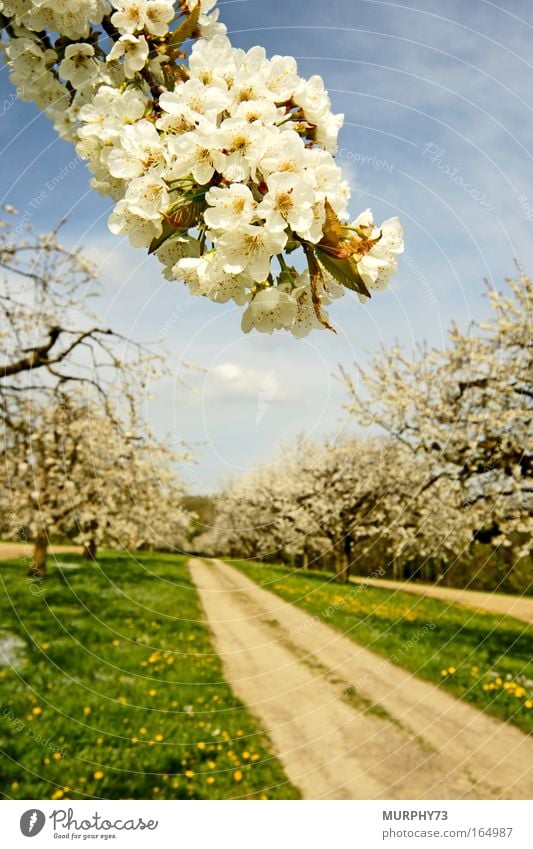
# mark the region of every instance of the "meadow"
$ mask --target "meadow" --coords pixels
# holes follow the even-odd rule
[[[226,682],[183,557],[161,554],[103,554],[94,564],[72,554],[60,555],[46,580],[29,582],[20,560],[0,563],[0,643],[10,655],[11,665],[0,666],[0,791],[5,798],[66,799],[97,798],[179,799],[298,798],[298,792],[290,783],[253,717],[234,695]]]
[[[297,605],[340,631],[355,642],[389,659],[423,679],[434,683],[451,694],[500,719],[511,722],[526,732],[533,732],[533,628],[514,618],[399,591],[352,584],[338,584],[329,573],[295,572],[278,566],[231,560],[229,562],[266,589],[277,594],[286,601]]]

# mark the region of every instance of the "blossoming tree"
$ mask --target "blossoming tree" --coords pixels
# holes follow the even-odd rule
[[[91,557],[102,542],[134,547],[158,543],[181,546],[188,517],[178,507],[184,492],[177,473],[179,456],[156,440],[139,422],[140,400],[148,381],[164,366],[163,357],[104,326],[99,316],[88,308],[88,298],[99,293],[94,269],[81,252],[74,252],[62,245],[57,231],[36,236],[30,228],[18,223],[14,209],[0,225],[0,334],[3,352],[0,367],[0,406],[3,422],[0,469],[2,530],[18,539],[21,535],[34,545],[31,573],[43,577],[50,534],[66,535],[83,545]]]
[[[51,398],[58,388],[82,383],[93,388],[111,409],[116,398],[133,400],[150,377],[155,377],[161,358],[106,326],[99,315],[89,308],[89,301],[100,293],[94,265],[79,251],[73,251],[63,245],[59,239],[58,227],[52,232],[36,235],[30,227],[18,221],[16,210],[7,207],[7,215],[0,220],[0,340],[2,344],[0,359],[0,407],[4,423],[8,427],[12,416],[21,416],[21,405],[31,405],[38,395],[42,403],[44,394]]]
[[[60,135],[72,142],[92,173],[92,186],[116,202],[108,224],[113,233],[126,233],[134,246],[156,254],[168,279],[185,281],[191,293],[222,304],[231,300],[243,308],[242,329],[269,333],[282,328],[301,338],[315,328],[331,328],[325,306],[351,289],[364,301],[386,284],[404,247],[400,220],[392,217],[377,228],[368,209],[351,222],[348,216],[349,188],[334,158],[343,115],[332,114],[330,100],[319,75],[303,80],[293,57],[275,56],[269,59],[261,46],[246,51],[232,47],[212,0],[66,0],[0,0],[0,26],[11,77],[22,99],[35,102],[49,116]],[[192,39],[190,55],[183,48]]]
[[[347,580],[361,556],[376,547],[392,562],[395,576],[400,577],[405,563],[414,558],[429,558],[445,563],[460,554],[468,544],[472,533],[471,518],[461,510],[460,489],[456,482],[446,480],[432,486],[431,471],[423,456],[416,458],[403,446],[392,439],[353,439],[318,444],[302,439],[289,447],[270,466],[254,470],[233,484],[220,498],[214,528],[196,542],[208,553],[294,562],[296,556],[303,565],[324,563],[334,568],[338,581]]]
[[[455,481],[460,487],[463,512],[470,513],[474,538],[482,542],[512,547],[522,555],[530,554],[533,529],[533,411],[532,324],[533,283],[524,273],[509,282],[507,292],[489,291],[492,318],[464,332],[456,325],[451,328],[448,348],[443,351],[423,349],[416,358],[408,358],[397,346],[376,356],[372,369],[358,369],[358,381],[345,371],[344,376],[349,395],[349,410],[359,424],[381,427],[406,448],[413,458],[424,456],[430,468],[430,482],[436,485],[443,480]]]
[[[67,393],[56,393],[53,403],[33,403],[30,416],[26,408],[21,419],[14,419],[3,436],[4,461],[1,474],[3,511],[11,519],[7,530],[15,539],[22,535],[33,541],[33,556],[29,574],[40,579],[46,575],[47,550],[51,534],[66,535],[83,546],[90,557],[95,558],[97,544],[111,544],[115,547],[135,549],[149,544],[177,548],[182,547],[190,516],[179,505],[185,491],[178,474],[178,462],[183,460],[183,453],[178,455],[141,428],[132,432],[121,422],[110,417],[102,404],[94,402],[82,387]]]

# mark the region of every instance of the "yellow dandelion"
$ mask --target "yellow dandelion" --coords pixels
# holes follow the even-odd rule
[[[207,747],[206,746],[205,742],[201,742],[203,741],[197,743],[197,747],[199,750],[203,750]]]
[[[207,766],[211,769],[215,769],[216,767],[216,762],[212,760],[208,760],[210,761],[207,761]]]
[[[236,770],[233,774],[233,777],[234,781],[239,782],[242,780],[243,776],[242,772],[240,770]]]
[[[62,756],[60,752],[54,752],[52,757],[53,757],[54,760],[59,760],[63,757]]]
[[[184,773],[185,777],[191,778],[194,776],[194,772],[191,770],[186,770]]]
[[[50,646],[50,644],[46,642],[41,644],[41,648],[44,650],[47,650]]]
[[[98,745],[102,745],[104,741],[103,738],[100,737],[96,739],[97,746]]]
[[[147,732],[147,729],[144,727],[142,727],[139,729],[139,733],[144,734],[148,733]]]
[[[138,742],[138,738],[136,737],[132,737],[131,739],[131,743],[134,744],[136,744]]]
[[[118,647],[121,643],[121,641],[117,639],[116,639],[112,641],[113,646]]]
[[[51,799],[56,800],[60,799],[64,796],[64,792],[62,789],[58,789],[53,793]]]
[[[87,706],[84,706],[83,709],[83,714],[87,716],[92,712],[92,711],[91,707]]]
[[[161,734],[156,734],[154,738],[154,740],[158,742],[162,742],[164,740],[164,736]]]
[[[255,753],[251,756],[251,760],[254,761],[255,761],[259,760],[260,756],[259,754]]]
[[[42,714],[42,708],[38,706],[37,706],[32,709],[32,713],[36,716],[38,716]]]
[[[448,673],[450,674],[454,674],[456,672],[456,668],[454,666],[450,666],[448,669]]]
[[[152,689],[148,691],[148,695],[152,697],[156,695],[158,690]]]
[[[533,708],[533,699],[527,699],[529,700],[525,701],[524,706],[525,707],[529,709]]]
[[[250,753],[247,751],[245,751],[244,753],[243,751],[242,757],[245,761],[246,760],[250,758]]]
[[[442,677],[446,677],[448,674],[448,670],[444,669],[442,669],[440,674],[441,674]]]
[[[103,771],[99,770],[98,770],[93,773],[93,778],[97,780],[103,779],[104,775]]]
[[[215,781],[215,777],[213,776],[208,776],[206,780],[207,784],[213,784]]]

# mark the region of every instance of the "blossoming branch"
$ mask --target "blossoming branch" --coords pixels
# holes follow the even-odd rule
[[[275,56],[268,59],[262,46],[246,51],[232,47],[213,0],[63,0],[0,0],[0,27],[11,78],[22,100],[32,101],[49,116],[59,134],[76,145],[77,153],[88,162],[94,189],[116,201],[108,224],[113,233],[127,234],[132,245],[156,254],[168,279],[184,281],[191,293],[222,304],[231,300],[243,307],[242,330],[268,332],[283,328],[302,338],[314,328],[331,328],[325,307],[350,289],[364,301],[387,284],[403,248],[403,233],[399,218],[391,218],[377,228],[368,209],[350,223],[348,215],[349,187],[334,159],[343,116],[334,114],[321,77],[301,78],[293,57]],[[190,56],[183,46],[193,40]]]

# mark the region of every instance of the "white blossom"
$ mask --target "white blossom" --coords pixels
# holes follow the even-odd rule
[[[257,203],[254,199],[253,194],[247,186],[237,183],[225,188],[212,187],[206,195],[206,202],[210,205],[204,214],[204,219],[208,227],[214,230],[224,231],[229,230],[236,230],[245,225],[250,224],[256,213]]]
[[[258,209],[258,213],[264,218],[268,229],[284,231],[288,224],[293,231],[304,237],[311,227],[314,219],[313,208],[315,197],[312,183],[307,178],[289,173],[271,174],[266,180],[268,191]]]
[[[201,125],[197,131],[186,133],[180,136],[169,139],[168,144],[173,156],[173,163],[169,170],[170,179],[176,179],[190,174],[199,185],[207,185],[217,170],[221,172],[224,167],[227,158],[221,149],[215,133],[209,131],[206,125]]]
[[[109,154],[108,165],[111,175],[123,179],[130,179],[140,176],[149,171],[160,174],[166,167],[167,161],[165,154],[165,149],[155,127],[150,121],[142,120],[124,128],[120,140],[120,146],[113,149]]]
[[[168,25],[174,16],[173,2],[159,2],[159,0],[112,0],[112,4],[116,10],[111,18],[113,25],[123,34],[132,34],[145,30],[153,35],[164,36],[168,31]]]
[[[226,231],[217,241],[223,258],[224,268],[228,273],[238,273],[247,272],[257,283],[266,280],[270,271],[270,264],[272,256],[281,252],[285,246],[287,239],[286,233],[280,232],[274,232],[260,225],[249,224],[242,226],[237,230]]]
[[[242,318],[242,330],[247,334],[253,327],[261,332],[271,333],[277,329],[292,327],[296,317],[298,308],[297,302],[294,297],[280,286],[260,289],[253,297]]]
[[[108,220],[108,226],[112,233],[119,234],[127,234],[130,242],[133,247],[149,247],[153,240],[161,235],[162,229],[162,225],[158,217],[149,218],[145,215],[139,215],[133,212],[128,201],[124,199],[118,202]]]
[[[386,287],[389,278],[397,271],[398,255],[404,251],[403,229],[398,217],[387,219],[378,229],[374,224],[371,210],[367,209],[353,222],[352,227],[363,239],[372,241],[377,240],[376,244],[358,260],[358,270],[369,289],[380,290]]]
[[[64,57],[59,66],[59,75],[64,79],[68,81],[76,88],[80,88],[95,78],[98,73],[98,63],[95,57],[95,51],[91,44],[81,44],[67,45]]]
[[[136,37],[130,34],[125,34],[116,42],[107,57],[106,62],[117,61],[124,57],[124,73],[127,79],[130,79],[145,66],[149,52],[149,48],[146,40],[143,35]]]

